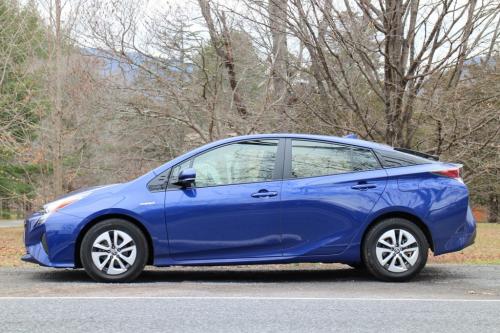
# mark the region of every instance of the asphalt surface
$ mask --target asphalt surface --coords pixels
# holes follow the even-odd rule
[[[0,332],[103,332],[112,330],[118,332],[280,332],[329,332],[336,331],[359,332],[385,331],[398,332],[500,332],[500,266],[476,266],[438,265],[428,266],[417,279],[408,283],[384,283],[375,281],[367,274],[339,265],[278,265],[262,266],[148,269],[134,284],[101,284],[92,282],[82,270],[60,270],[40,268],[0,268]]]

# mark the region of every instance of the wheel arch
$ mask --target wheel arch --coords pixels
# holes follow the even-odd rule
[[[128,215],[124,214],[116,213],[111,214],[106,214],[98,216],[93,219],[86,224],[79,233],[75,245],[75,268],[81,268],[82,266],[80,255],[80,249],[82,241],[85,235],[92,227],[101,222],[111,219],[120,219],[125,220],[133,224],[139,228],[142,232],[147,240],[148,250],[148,259],[147,264],[149,265],[153,264],[154,256],[154,251],[152,238],[150,234],[146,228],[141,222],[134,218]]]
[[[434,251],[434,245],[431,232],[426,224],[416,215],[407,212],[401,211],[393,211],[391,212],[387,212],[377,216],[368,224],[363,233],[362,239],[360,244],[363,244],[366,236],[369,230],[382,221],[391,218],[402,218],[412,222],[416,224],[423,232],[432,251]]]

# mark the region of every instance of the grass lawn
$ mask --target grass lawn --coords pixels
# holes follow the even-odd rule
[[[437,257],[429,256],[429,263],[449,263],[472,264],[500,264],[500,224],[478,223],[477,226],[477,236],[475,242],[472,246],[468,247],[461,251],[442,255]]]
[[[447,263],[470,264],[500,264],[500,224],[496,224],[478,223],[478,232],[475,244],[459,252],[451,253],[436,257],[430,255],[429,259],[429,263]],[[31,264],[21,262],[19,258],[25,253],[24,247],[22,243],[22,228],[0,228],[0,267],[26,266]]]
[[[0,228],[0,267],[24,266],[29,264],[21,261],[20,257],[25,254],[25,250],[23,242],[23,228]]]

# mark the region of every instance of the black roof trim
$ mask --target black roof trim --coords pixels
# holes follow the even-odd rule
[[[437,161],[439,161],[439,156],[435,155],[433,155],[417,151],[405,148],[394,148],[394,150],[409,154],[421,157],[432,160]]]

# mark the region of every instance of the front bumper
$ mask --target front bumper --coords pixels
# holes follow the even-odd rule
[[[27,250],[27,253],[21,257],[21,260],[25,262],[37,264],[47,267],[54,267],[54,265],[50,263],[50,262],[46,253],[40,253],[39,250],[35,250],[31,249],[33,250]]]
[[[40,223],[41,216],[38,212],[26,218],[24,225],[24,241],[26,250],[26,254],[21,257],[21,261],[38,264],[42,266],[51,267],[70,268],[74,267],[74,256],[66,253],[74,253],[71,249],[64,251],[60,251],[60,245],[64,244],[60,229],[58,229],[58,218],[61,219],[61,216],[50,217],[51,221],[45,221],[45,223]],[[47,240],[52,234],[52,242]]]
[[[30,255],[32,254],[27,253],[21,257],[21,260],[25,262],[37,264],[39,264],[39,262],[32,256]]]

